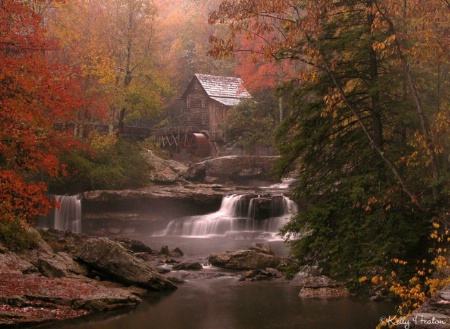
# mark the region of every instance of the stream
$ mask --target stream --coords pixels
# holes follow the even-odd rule
[[[142,299],[144,300],[135,310],[100,314],[68,322],[49,324],[44,328],[73,329],[121,329],[140,328],[163,329],[269,329],[273,328],[288,329],[374,329],[379,323],[379,317],[393,315],[393,308],[391,304],[353,298],[344,298],[332,300],[308,299],[298,297],[300,288],[298,284],[282,280],[266,281],[240,281],[235,274],[230,271],[230,275],[216,276],[188,276],[185,283],[181,284],[176,291],[168,293],[164,292],[150,293]],[[281,237],[277,234],[278,230],[297,210],[295,204],[283,195],[271,199],[270,213],[264,205],[269,201],[246,198],[241,195],[225,196],[219,210],[210,214],[175,218],[168,222],[165,229],[150,233],[135,233],[131,238],[140,240],[155,250],[167,245],[170,250],[178,247],[185,253],[181,260],[195,260],[204,264],[203,272],[225,272],[207,264],[208,254],[248,247],[255,243],[268,243],[276,256],[288,256],[288,250]]]

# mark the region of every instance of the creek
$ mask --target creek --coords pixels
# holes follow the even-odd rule
[[[165,223],[165,228],[149,232],[135,232],[131,238],[140,240],[155,250],[168,245],[169,249],[178,247],[185,253],[181,260],[195,260],[205,264],[202,272],[212,274],[208,276],[188,276],[185,283],[181,284],[176,291],[169,293],[150,293],[135,310],[103,314],[64,323],[54,323],[44,328],[73,329],[118,329],[141,328],[164,329],[268,329],[272,328],[289,329],[364,329],[375,328],[381,317],[393,314],[392,304],[375,302],[353,298],[344,298],[332,300],[308,299],[298,297],[300,286],[294,280],[288,284],[285,280],[243,282],[232,272],[228,275],[214,276],[215,272],[225,272],[206,264],[208,254],[248,247],[255,243],[269,243],[276,256],[288,256],[288,250],[281,237],[277,234],[278,230],[297,210],[295,204],[282,194],[269,198],[260,196],[230,195],[223,198],[220,209],[205,215],[186,216],[171,219]]]

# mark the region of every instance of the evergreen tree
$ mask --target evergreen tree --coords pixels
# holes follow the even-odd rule
[[[230,21],[231,39],[212,39],[215,54],[225,56],[237,51],[233,38],[238,32],[249,38],[253,35],[271,35],[263,49],[279,60],[287,59],[305,63],[303,71],[282,89],[284,104],[289,106],[290,113],[278,133],[278,142],[282,157],[279,170],[284,173],[295,163],[299,173],[299,181],[295,191],[297,199],[306,201],[306,207],[283,229],[283,233],[288,234],[294,255],[302,262],[319,263],[332,276],[340,278],[357,278],[364,275],[373,275],[387,266],[393,258],[416,259],[426,252],[431,218],[441,211],[439,200],[443,195],[438,186],[446,181],[437,161],[437,155],[446,152],[441,144],[439,149],[429,121],[442,112],[422,101],[436,92],[427,90],[425,80],[417,80],[419,69],[425,68],[422,48],[417,50],[417,34],[409,36],[405,12],[420,16],[419,4],[406,1],[401,5],[393,1],[357,0],[335,1],[229,1],[225,0],[217,12],[212,13],[211,22]]]

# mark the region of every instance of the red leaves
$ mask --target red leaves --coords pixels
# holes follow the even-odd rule
[[[45,197],[47,189],[43,182],[37,181],[37,177],[57,176],[62,169],[56,156],[61,145],[59,135],[52,129],[55,122],[69,119],[78,103],[77,99],[71,96],[70,90],[74,88],[73,82],[65,78],[64,69],[49,67],[46,52],[55,48],[46,40],[40,17],[20,1],[4,0],[0,4],[0,90],[0,220],[11,220],[29,221],[46,212],[53,206]]]
[[[10,314],[10,320],[4,319],[0,323],[25,323],[39,322],[43,320],[57,320],[74,318],[86,315],[89,311],[81,309],[75,309],[70,306],[70,301],[76,299],[81,295],[89,296],[96,288],[82,282],[74,284],[75,280],[65,279],[52,279],[39,276],[29,275],[25,275],[18,273],[0,273],[0,295],[5,299],[23,296],[25,297],[20,299],[21,306],[13,306],[0,303],[0,314]],[[55,303],[52,303],[52,297]],[[58,298],[60,301],[58,305]]]
[[[11,221],[17,220],[17,219],[28,222],[40,215],[45,214],[54,206],[54,202],[52,202],[47,199],[45,194],[47,189],[44,183],[40,182],[27,182],[25,178],[10,170],[0,170],[0,207],[1,219]]]

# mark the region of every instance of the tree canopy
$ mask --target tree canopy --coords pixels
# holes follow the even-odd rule
[[[210,16],[210,23],[228,25],[229,35],[222,37],[211,37],[213,55],[225,58],[242,52],[240,38],[247,40],[259,39],[265,41],[255,45],[254,52],[276,61],[297,62],[296,70],[281,87],[284,103],[289,112],[278,133],[278,144],[282,157],[279,168],[281,174],[294,164],[298,169],[299,184],[295,191],[298,199],[307,200],[307,207],[284,228],[298,260],[318,262],[331,274],[337,277],[354,277],[369,274],[386,265],[395,257],[414,258],[427,250],[427,238],[432,218],[445,214],[448,185],[448,160],[449,152],[447,134],[449,114],[448,70],[449,60],[449,8],[441,1],[311,1],[305,0],[279,1],[225,0]]]
[[[57,158],[59,151],[74,144],[64,133],[57,132],[52,128],[55,120],[68,120],[73,118],[75,108],[82,105],[82,99],[75,97],[80,87],[63,66],[55,66],[48,63],[46,53],[56,49],[55,45],[45,39],[41,18],[30,7],[21,2],[5,0],[0,2],[0,83],[0,212],[3,220],[23,223],[34,220],[37,216],[49,210],[53,204],[46,198],[46,186],[44,182],[46,177],[59,175],[64,169]]]

